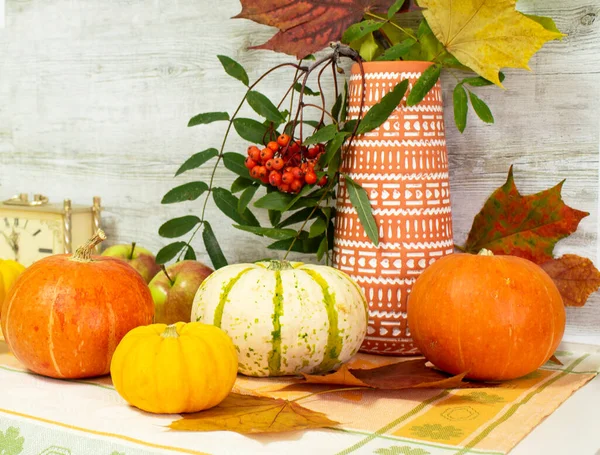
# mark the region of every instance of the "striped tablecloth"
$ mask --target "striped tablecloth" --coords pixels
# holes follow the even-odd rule
[[[5,343],[0,341],[0,455],[71,455],[224,454],[371,454],[378,455],[505,454],[575,391],[583,386],[600,371],[600,354],[582,345],[572,345],[556,354],[565,366],[548,365],[524,378],[508,382],[498,387],[454,390],[352,391],[320,395],[302,401],[302,405],[324,413],[330,418],[343,423],[339,427],[311,431],[250,437],[230,432],[195,433],[170,431],[165,427],[179,416],[147,414],[127,405],[113,388],[109,377],[85,381],[65,381],[46,378],[26,372],[9,351]],[[299,398],[304,392],[278,392],[290,380],[252,379],[239,377],[235,389],[241,393],[261,394],[288,399]],[[392,362],[399,359],[359,355],[352,361],[356,367],[368,368]]]

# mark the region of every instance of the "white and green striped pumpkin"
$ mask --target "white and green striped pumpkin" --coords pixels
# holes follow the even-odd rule
[[[346,274],[331,267],[283,261],[266,261],[262,262],[230,265],[217,270],[204,281],[196,293],[192,309],[191,320],[212,324],[222,329],[231,337],[238,352],[239,372],[251,376],[276,376],[326,372],[336,368],[356,354],[362,343],[367,329],[367,303],[363,293],[354,281]]]

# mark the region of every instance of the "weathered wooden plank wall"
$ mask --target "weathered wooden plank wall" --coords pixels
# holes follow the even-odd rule
[[[172,217],[199,211],[199,202],[162,207],[159,201],[168,189],[191,179],[206,178],[210,168],[173,180],[174,171],[190,154],[220,143],[225,126],[218,124],[186,129],[187,120],[196,113],[214,110],[233,110],[243,92],[243,85],[223,75],[216,54],[230,55],[245,65],[252,79],[287,57],[264,51],[245,51],[248,46],[266,40],[273,31],[247,21],[229,19],[241,10],[237,0],[210,2],[206,0],[6,0],[6,27],[0,30],[0,199],[21,192],[42,192],[56,201],[68,196],[76,203],[90,203],[93,195],[101,195],[105,206],[104,223],[112,243],[135,241],[156,251],[166,242],[156,234],[161,223]],[[490,192],[504,182],[509,165],[514,164],[517,183],[524,194],[538,191],[566,178],[563,193],[568,204],[591,213],[581,224],[578,233],[559,244],[558,253],[571,252],[586,256],[600,265],[598,235],[600,92],[600,11],[599,0],[523,0],[518,4],[522,11],[551,16],[568,36],[562,41],[548,44],[531,62],[533,72],[507,71],[506,92],[491,87],[478,91],[495,113],[496,125],[484,125],[471,115],[466,133],[461,136],[452,126],[450,92],[446,104],[456,241],[463,243],[472,219]],[[230,228],[230,223],[211,208],[208,214],[216,226],[227,257],[233,261],[265,257],[264,242]],[[600,342],[600,299],[597,295],[586,308],[569,311],[568,339]],[[268,94],[284,93],[288,77],[274,77],[261,89]],[[247,144],[234,136],[226,149],[243,151]],[[229,173],[216,173],[218,185],[230,184]],[[199,256],[207,260],[200,241],[196,243]],[[443,80],[451,87],[452,77]]]

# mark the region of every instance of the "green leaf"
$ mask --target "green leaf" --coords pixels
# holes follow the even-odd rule
[[[294,196],[287,194],[281,193],[276,191],[267,194],[256,201],[253,204],[255,207],[279,211],[285,211],[289,204],[294,198]],[[241,224],[246,224],[244,223],[238,223]]]
[[[246,98],[249,104],[255,112],[268,120],[275,122],[281,122],[285,121],[281,113],[277,108],[266,96],[259,92],[255,91],[249,91]]]
[[[387,18],[390,19],[401,9],[405,1],[406,0],[396,0],[389,9],[387,14]]]
[[[163,204],[168,204],[186,201],[191,201],[196,199],[208,189],[208,185],[204,182],[200,181],[191,182],[175,187],[166,193],[161,202]]]
[[[382,49],[375,39],[373,33],[369,33],[364,39],[361,44],[359,49],[359,53],[362,58],[367,61],[372,61],[381,53]]]
[[[316,255],[318,260],[320,261],[327,252],[329,249],[329,245],[328,240],[326,234],[322,239],[320,244],[319,245]]]
[[[240,176],[246,179],[250,179],[251,178],[248,170],[245,165],[245,159],[244,155],[238,153],[232,152],[228,152],[223,154],[223,162],[226,168]]]
[[[312,186],[307,185],[303,187],[302,188],[299,193],[295,195],[282,212],[288,212],[293,207],[297,204],[297,202],[303,198],[313,190]]]
[[[423,72],[410,92],[407,99],[407,106],[413,106],[419,104],[425,97],[438,80],[441,72],[441,64],[433,64]]]
[[[188,244],[184,258],[186,260],[194,260],[194,262],[197,258],[195,252],[191,246],[189,245]]]
[[[239,136],[249,142],[255,144],[264,144],[270,140],[269,129],[267,125],[252,119],[246,118],[236,118],[233,122],[234,127]]]
[[[462,84],[457,84],[454,90],[453,95],[454,115],[455,123],[458,129],[462,133],[466,126],[467,121],[468,103],[467,94]]]
[[[273,210],[268,210],[268,214],[270,222],[273,227],[276,227],[279,223],[281,219],[281,212]]]
[[[376,128],[383,124],[397,107],[399,105],[407,90],[409,81],[405,79],[400,82],[376,104],[372,106],[360,122],[358,129],[357,134],[363,134]]]
[[[267,248],[271,249],[288,251],[288,250],[301,253],[314,254],[317,252],[320,242],[319,238],[308,239],[306,231],[303,231],[299,239],[293,242],[294,238],[279,240],[267,246]]]
[[[238,211],[239,203],[239,199],[227,190],[218,187],[213,189],[213,198],[215,203],[220,210],[224,214],[240,225],[249,225],[258,226],[260,225],[258,221],[249,209],[246,209],[241,215]]]
[[[210,258],[214,268],[217,269],[224,267],[228,265],[228,263],[224,255],[216,237],[209,222],[204,221],[204,227],[202,235],[206,250]]]
[[[315,91],[311,89],[305,85],[304,90],[304,95],[311,96],[320,96],[320,92],[319,91]],[[299,93],[301,93],[302,88],[302,84],[300,82],[296,82],[294,85],[294,90],[295,90]]]
[[[302,222],[306,220],[312,219],[318,216],[318,212],[316,211],[313,212],[313,208],[309,207],[297,211],[292,214],[278,224],[277,227],[280,228]]]
[[[313,238],[319,236],[323,233],[324,233],[327,227],[327,222],[322,218],[317,218],[312,224],[309,231],[309,238]]]
[[[473,92],[469,91],[469,97],[473,108],[480,119],[486,123],[494,123],[494,118],[489,108],[485,102],[478,97]]]
[[[342,131],[350,133],[353,133],[354,129],[358,122],[358,119],[352,119],[354,120],[350,120],[345,123],[343,129],[342,127]]]
[[[207,113],[202,113],[195,116],[190,119],[188,123],[188,127],[196,126],[202,124],[209,124],[218,121],[226,121],[230,119],[228,112],[209,112]]]
[[[300,199],[298,199],[288,210],[292,211],[305,207],[314,207],[320,204],[320,198],[318,197],[304,197]]]
[[[344,94],[339,120],[341,122],[345,122],[346,120],[347,115],[348,93],[348,84],[346,79],[344,82],[344,89],[343,94]]]
[[[343,93],[339,93],[333,106],[331,110],[331,114],[333,118],[337,121],[339,121],[339,116],[343,100]]]
[[[463,79],[461,83],[470,85],[475,87],[479,87],[493,85],[493,82],[490,81],[480,76],[476,77],[467,78]],[[500,72],[499,73],[499,78],[500,82],[504,81],[505,77],[504,73]]]
[[[182,236],[190,231],[201,221],[199,217],[192,215],[186,215],[186,216],[175,218],[170,220],[166,222],[160,227],[158,232],[160,236],[167,238],[174,238]]]
[[[183,248],[187,247],[187,243],[183,241],[179,241],[167,245],[160,250],[159,251],[156,256],[156,262],[159,264],[164,264],[170,260],[174,258],[180,253]]]
[[[335,153],[332,157],[328,165],[327,171],[327,175],[329,179],[335,178],[334,177],[339,170],[342,159],[342,154],[340,151],[339,153]]]
[[[256,183],[255,181],[248,178],[241,177],[237,177],[234,181],[231,186],[231,191],[232,193],[236,193],[243,190]]]
[[[549,17],[532,15],[528,14],[520,13],[532,20],[538,23],[544,27],[548,31],[556,33],[562,33],[557,27],[553,19]]]
[[[287,123],[284,129],[285,133],[291,136],[293,136],[292,131],[293,125],[294,127],[294,122],[292,121]],[[314,128],[318,128],[321,124],[317,121],[309,120],[305,120],[301,122]],[[298,125],[301,123],[299,122],[296,124]]]
[[[193,155],[185,161],[183,165],[179,168],[175,174],[177,176],[185,172],[199,167],[214,157],[218,156],[219,152],[216,148],[210,148],[203,151],[197,153]]]
[[[409,51],[417,42],[412,38],[407,38],[401,42],[392,46],[383,52],[384,53],[377,58],[377,61],[393,61],[398,60],[409,52]]]
[[[247,86],[249,85],[249,79],[247,74],[244,68],[237,62],[229,57],[222,55],[217,55],[217,56],[223,67],[226,73],[232,77],[240,81]]]
[[[243,214],[247,208],[248,205],[254,196],[259,186],[250,186],[242,193],[239,199],[238,208],[238,213]]]
[[[332,160],[335,154],[341,153],[340,150],[344,140],[351,134],[347,132],[339,132],[328,142],[325,148],[325,152],[319,160],[319,163],[323,169],[328,166]]]
[[[251,226],[233,225],[233,227],[245,231],[253,233],[257,235],[264,236],[274,239],[278,240],[292,238],[296,236],[297,232],[293,229],[289,229],[267,228]]]
[[[343,34],[341,40],[343,43],[347,44],[360,39],[364,37],[368,34],[374,31],[379,29],[383,26],[385,22],[378,21],[372,20],[366,20],[359,23],[355,23],[350,26],[346,30]]]
[[[372,213],[372,209],[366,191],[359,185],[346,175],[344,177],[350,200],[353,206],[356,210],[360,221],[367,235],[374,245],[377,246],[379,242],[377,225]]]
[[[331,124],[326,126],[325,126],[316,131],[313,135],[304,140],[304,145],[311,145],[315,144],[329,141],[334,138],[337,133],[338,133],[336,124]]]

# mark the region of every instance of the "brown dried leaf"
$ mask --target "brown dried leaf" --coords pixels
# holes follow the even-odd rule
[[[245,395],[231,393],[224,401],[215,407],[201,412],[186,414],[182,414],[183,418],[172,422],[169,428],[181,431],[231,431],[243,434],[276,433],[334,426],[339,423],[331,420],[321,413],[307,409],[294,402],[274,398]]]
[[[556,364],[560,366],[562,366],[564,365],[555,355],[551,355],[553,356],[547,361]]]
[[[235,17],[249,19],[261,24],[277,27],[280,31],[267,42],[261,45],[252,47],[255,49],[268,49],[293,55],[300,59],[325,48],[331,41],[339,41],[344,31],[353,23],[360,22],[367,11],[375,11],[381,13],[385,13],[394,0],[337,0],[333,2],[323,2],[319,0],[241,0],[242,11]]]
[[[565,306],[572,307],[580,307],[584,305],[591,294],[600,288],[600,273],[593,264],[591,260],[572,254],[567,254],[562,257],[545,262],[541,266],[553,280],[557,287],[563,299]]]
[[[296,385],[313,384],[330,385],[334,384],[353,387],[358,386],[388,390],[397,390],[415,388],[453,388],[470,387],[470,384],[462,381],[466,373],[455,376],[450,376],[427,366],[425,359],[416,359],[370,369],[349,369],[344,365],[336,372],[325,376],[317,375],[305,375],[306,382],[287,386],[284,390],[292,390]]]

